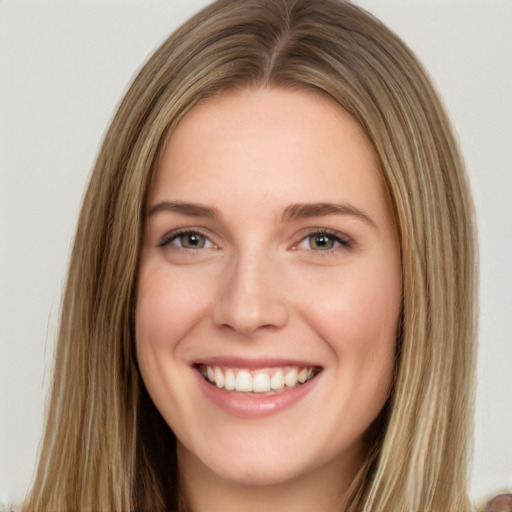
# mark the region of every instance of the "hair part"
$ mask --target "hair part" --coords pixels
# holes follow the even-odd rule
[[[404,44],[376,18],[343,0],[220,0],[205,8],[170,36],[143,67],[121,103],[103,142],[84,200],[73,249],[62,308],[53,384],[38,472],[24,511],[160,511],[178,509],[179,495],[174,436],[150,400],[138,372],[134,344],[134,313],[138,262],[146,214],[148,192],[159,155],[177,123],[196,103],[234,89],[268,87],[309,89],[328,96],[359,123],[371,143],[378,160],[396,224],[401,250],[403,297],[394,388],[387,405],[370,430],[368,456],[353,485],[347,512],[423,511],[470,510],[467,489],[473,411],[477,305],[477,263],[473,207],[463,163],[446,114],[423,68]]]

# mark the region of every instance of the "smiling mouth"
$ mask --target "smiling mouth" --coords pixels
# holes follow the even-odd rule
[[[322,368],[314,367],[303,367],[295,366],[277,367],[254,370],[247,369],[205,365],[204,363],[197,366],[202,376],[208,383],[217,387],[217,388],[240,393],[272,393],[284,391],[288,389],[293,389],[308,382],[317,376],[320,372]]]

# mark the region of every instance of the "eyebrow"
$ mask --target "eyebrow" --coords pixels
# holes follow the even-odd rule
[[[371,226],[376,227],[376,225],[369,215],[362,210],[348,203],[338,203],[322,202],[320,203],[299,203],[288,206],[283,213],[283,220],[295,220],[305,218],[316,217],[330,215],[346,215],[354,217],[363,221]]]
[[[319,203],[298,203],[287,206],[284,210],[282,216],[283,221],[297,220],[306,218],[326,216],[327,215],[345,215],[354,217],[376,228],[376,225],[369,215],[362,210],[346,202],[340,203],[321,202]],[[210,207],[195,203],[179,201],[163,201],[150,208],[149,215],[151,216],[159,212],[171,212],[194,217],[220,218],[221,214],[216,208]]]
[[[172,212],[189,216],[198,217],[219,218],[220,214],[217,209],[194,203],[178,201],[163,201],[150,208],[149,217],[159,212]]]

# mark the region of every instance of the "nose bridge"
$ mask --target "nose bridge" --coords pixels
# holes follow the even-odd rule
[[[219,298],[214,311],[214,319],[217,324],[229,327],[243,335],[250,335],[262,328],[281,327],[286,323],[288,316],[285,295],[278,279],[279,271],[279,266],[275,259],[265,251],[254,250],[238,251],[225,273],[225,280],[222,284]]]

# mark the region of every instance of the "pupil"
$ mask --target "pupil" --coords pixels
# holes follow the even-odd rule
[[[203,238],[201,235],[195,234],[191,233],[193,234],[187,234],[182,237],[182,244],[184,247],[191,248],[199,248],[203,246],[204,245]]]
[[[325,234],[318,234],[313,237],[313,247],[319,249],[329,249],[333,246],[333,242],[330,236]]]

